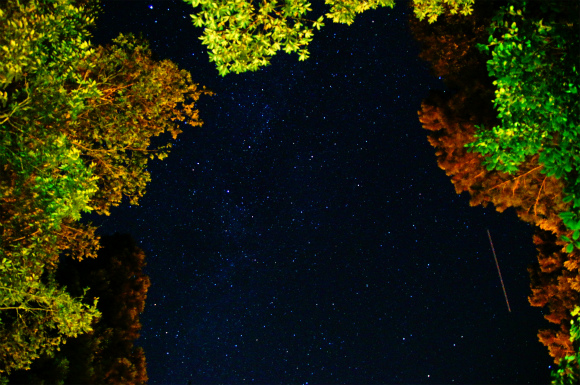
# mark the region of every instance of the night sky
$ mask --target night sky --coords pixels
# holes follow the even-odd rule
[[[111,211],[111,216],[93,219],[103,234],[129,233],[146,253],[151,281],[139,344],[145,349],[151,384],[278,383],[374,384],[383,383],[546,383],[552,358],[535,337],[539,328],[548,326],[540,310],[528,305],[529,281],[526,267],[536,259],[531,226],[517,220],[514,212],[497,213],[493,207],[469,207],[467,196],[457,196],[447,175],[437,166],[435,155],[416,113],[429,91],[446,89],[442,81],[430,75],[428,65],[418,58],[418,45],[410,38],[406,0],[399,0],[397,7],[365,12],[349,27],[328,22],[310,44],[311,58],[299,63],[297,55],[278,54],[269,67],[254,73],[219,77],[198,39],[202,32],[190,23],[191,6],[180,1],[105,1],[93,42],[102,45],[121,32],[144,33],[158,59],[170,59],[191,73],[194,81],[216,93],[202,98],[198,105],[204,126],[187,129],[175,142],[170,158],[150,164],[152,180],[139,206],[124,205]],[[508,312],[486,230],[491,232],[512,312]]]

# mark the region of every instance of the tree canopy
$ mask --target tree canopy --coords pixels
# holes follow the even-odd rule
[[[171,143],[156,147],[152,146],[151,139],[166,132],[174,139],[182,132],[183,125],[193,127],[202,125],[198,112],[194,106],[201,94],[210,92],[198,89],[187,71],[181,70],[170,60],[154,61],[147,42],[132,35],[120,34],[110,45],[95,48],[93,54],[78,63],[77,70],[82,78],[94,85],[97,96],[86,101],[83,111],[74,118],[66,119],[60,129],[83,156],[85,163],[91,165],[93,173],[98,179],[98,189],[88,204],[100,214],[109,214],[109,207],[119,205],[123,196],[128,197],[131,204],[136,204],[145,191],[146,184],[150,181],[150,173],[145,169],[150,159],[162,160],[168,155]]]
[[[556,364],[562,362],[563,368],[555,372],[558,384],[571,378],[568,373],[573,373],[578,347],[570,322],[574,319],[574,308],[580,300],[580,251],[577,247],[578,229],[572,220],[575,207],[572,199],[578,191],[576,184],[578,166],[569,164],[577,158],[578,135],[578,101],[570,91],[570,84],[578,85],[575,77],[562,77],[564,69],[574,72],[578,58],[574,53],[578,38],[569,43],[577,22],[569,20],[577,13],[578,3],[552,8],[545,4],[525,12],[509,5],[498,10],[480,2],[475,4],[474,14],[462,20],[451,20],[431,26],[424,23],[412,22],[413,32],[423,47],[421,56],[432,63],[434,73],[444,77],[452,92],[434,93],[422,103],[419,118],[424,128],[430,131],[428,138],[435,150],[439,166],[450,176],[457,193],[469,192],[471,205],[493,203],[499,212],[512,206],[521,219],[538,227],[533,239],[538,252],[538,261],[529,267],[531,293],[529,299],[530,305],[545,308],[545,318],[552,325],[538,331],[538,338],[548,349]],[[540,25],[549,27],[556,19],[561,23],[553,38],[537,31]],[[523,35],[540,41],[528,45],[526,40],[506,43],[500,39],[521,39]],[[556,156],[549,154],[564,147],[570,152]],[[544,75],[529,74],[533,69]],[[568,140],[567,145],[560,145],[560,140]],[[490,26],[486,34],[481,26]],[[478,52],[477,45],[485,48]]]
[[[170,137],[175,139],[184,127],[201,125],[195,103],[205,91],[192,82],[191,75],[168,60],[154,60],[146,42],[132,35],[120,35],[107,46],[95,47],[88,41],[97,9],[96,2],[77,0],[12,0],[0,3],[0,337],[0,374],[29,367],[31,362],[41,356],[50,356],[69,338],[91,331],[93,321],[100,316],[96,301],[84,302],[81,294],[71,295],[54,278],[60,257],[80,259],[96,257],[100,242],[93,225],[79,222],[82,212],[108,214],[111,206],[119,205],[124,197],[136,205],[151,178],[146,168],[149,160],[166,158],[171,146]],[[151,139],[164,133],[166,144],[152,146]]]
[[[580,306],[576,306],[572,312],[573,319],[569,322],[571,323],[570,330],[570,342],[575,346],[576,354],[573,353],[565,356],[560,361],[557,369],[552,371],[553,385],[564,385],[577,383],[580,379]]]
[[[568,238],[568,253],[575,247],[580,249],[580,166],[580,115],[580,99],[577,94],[580,83],[580,58],[578,54],[580,37],[577,14],[579,9],[576,3],[565,4],[555,1],[544,2],[539,6],[522,1],[507,5],[498,11],[489,28],[489,43],[480,45],[482,50],[492,55],[486,66],[490,77],[494,78],[495,92],[494,106],[497,110],[500,124],[491,128],[480,127],[470,148],[484,155],[486,167],[509,173],[514,173],[527,157],[538,155],[543,173],[563,180],[565,184],[565,202],[571,202],[571,209],[560,215],[569,230],[573,230],[572,239]]]
[[[67,293],[86,300],[95,297],[99,297],[98,309],[101,313],[101,317],[92,323],[90,332],[70,338],[65,345],[60,346],[60,350],[52,355],[43,355],[31,365],[29,370],[14,371],[10,376],[10,383],[26,384],[53,383],[84,384],[132,384],[139,385],[147,382],[146,362],[143,349],[134,346],[134,341],[138,338],[141,327],[139,316],[144,310],[150,280],[143,270],[145,266],[145,254],[128,234],[116,234],[102,237],[98,258],[79,261],[64,257],[59,265],[56,278],[59,284],[66,287]]]
[[[325,0],[325,4],[331,7],[324,15],[311,16],[312,6],[307,0],[265,0],[258,2],[243,0],[183,0],[197,9],[197,13],[191,15],[193,24],[197,27],[204,27],[202,42],[207,47],[210,61],[215,63],[220,75],[224,76],[231,72],[239,73],[256,70],[269,64],[272,57],[281,50],[287,53],[298,52],[300,62],[306,60],[310,54],[308,47],[314,36],[314,31],[324,27],[324,20],[329,19],[336,23],[352,24],[357,14],[380,7],[394,7],[396,0]],[[460,13],[466,15],[471,13],[473,0],[413,0],[414,11],[419,19],[428,18],[429,22],[435,22],[438,16],[446,12],[453,14]]]
[[[0,346],[0,373],[26,367],[41,354],[52,354],[65,339],[90,330],[91,321],[99,315],[95,305],[85,305],[62,290],[55,282],[51,273],[58,259],[58,232],[63,221],[80,218],[80,212],[89,210],[88,201],[97,188],[91,169],[83,163],[79,152],[65,135],[46,126],[59,122],[53,109],[57,103],[67,103],[68,109],[74,111],[91,92],[89,87],[82,86],[70,91],[68,100],[64,100],[64,83],[76,80],[82,82],[71,70],[77,62],[90,53],[86,40],[89,27],[93,21],[91,10],[64,0],[50,2],[32,0],[28,2],[6,2],[0,9],[0,158],[0,197],[2,232],[0,247],[0,323],[2,339]],[[45,105],[34,103],[48,90],[56,97]]]

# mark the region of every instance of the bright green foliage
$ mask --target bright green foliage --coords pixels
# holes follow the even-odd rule
[[[65,218],[80,219],[81,212],[92,210],[88,204],[90,197],[97,191],[96,178],[80,158],[80,152],[77,148],[73,147],[64,135],[43,135],[40,130],[33,133],[29,130],[11,130],[10,126],[3,134],[0,143],[0,163],[14,171],[16,179],[14,186],[10,191],[3,191],[3,194],[22,197],[26,196],[26,189],[31,188],[32,197],[35,201],[35,207],[44,218],[42,228],[35,228],[35,221],[31,221],[27,224],[36,231],[50,231],[59,229],[61,221]],[[34,125],[24,126],[28,129]]]
[[[13,188],[32,186],[38,204],[49,221],[45,229],[58,229],[60,220],[65,217],[79,218],[81,211],[90,209],[87,205],[88,197],[96,190],[90,170],[79,158],[80,152],[71,146],[65,136],[49,129],[50,125],[59,124],[61,120],[56,114],[60,105],[66,105],[69,114],[76,114],[84,107],[84,100],[97,94],[94,86],[78,76],[73,70],[77,63],[92,52],[85,40],[88,36],[87,28],[94,20],[83,7],[74,6],[72,0],[32,0],[27,2],[9,1],[0,13],[0,88],[2,107],[0,111],[0,126],[2,133],[0,144],[0,158],[6,170],[17,174]],[[67,90],[66,85],[75,80],[79,86]]]
[[[148,276],[143,273],[146,256],[128,235],[117,234],[113,236],[103,236],[97,258],[80,262],[69,259],[62,260],[58,267],[58,282],[67,287],[67,292],[74,297],[99,298],[98,308],[101,312],[101,318],[92,324],[92,332],[70,339],[51,357],[44,356],[34,362],[28,370],[13,371],[10,375],[10,383],[17,384],[71,384],[107,384],[140,385],[147,383],[146,361],[142,348],[134,346],[134,341],[138,338],[141,325],[138,318],[144,309],[150,282]]]
[[[560,9],[558,2],[543,2],[541,10],[536,10],[536,15],[526,11],[526,1],[520,7],[505,6],[498,12],[491,25],[489,43],[480,47],[484,51],[491,52],[492,58],[488,62],[488,70],[491,77],[495,78],[496,94],[494,102],[501,124],[491,129],[479,127],[475,142],[469,145],[471,149],[486,156],[485,161],[488,170],[494,169],[512,174],[527,157],[539,154],[539,161],[544,167],[542,171],[547,175],[563,179],[565,183],[565,202],[571,202],[572,210],[561,215],[568,229],[574,230],[574,240],[578,240],[580,225],[580,128],[579,122],[580,100],[578,95],[580,60],[578,53],[580,39],[576,17]],[[578,11],[577,4],[572,10]],[[574,249],[571,243],[568,250]]]
[[[0,184],[0,195],[3,213],[2,224],[2,246],[0,250],[0,257],[5,257],[23,264],[39,261],[47,262],[56,260],[58,256],[56,245],[57,239],[55,234],[60,228],[63,221],[79,219],[82,211],[90,211],[88,204],[91,197],[97,190],[96,179],[92,174],[91,169],[86,167],[79,156],[80,152],[70,144],[64,135],[57,136],[42,132],[42,128],[30,124],[19,131],[11,132],[11,127],[3,127],[3,135],[0,139],[0,162],[4,167]]]
[[[23,264],[32,259],[46,262],[58,257],[55,247],[55,233],[64,219],[79,219],[82,211],[91,210],[87,203],[96,190],[96,182],[90,166],[81,161],[79,149],[73,147],[68,139],[54,127],[62,127],[64,111],[69,115],[79,113],[84,107],[85,100],[98,94],[96,88],[73,71],[77,63],[92,53],[84,39],[89,36],[86,28],[93,21],[88,11],[81,7],[74,6],[72,0],[58,0],[52,1],[32,0],[27,2],[9,1],[0,11],[0,91],[3,95],[0,110],[0,161],[2,165],[0,184],[0,202],[3,211],[1,256]],[[76,87],[70,87],[70,83],[76,83]]]
[[[271,59],[280,49],[287,53],[298,52],[301,62],[309,57],[308,45],[312,39],[314,28],[319,29],[324,25],[324,15],[312,20],[305,17],[306,13],[313,10],[307,0],[265,0],[258,4],[248,0],[184,0],[195,8],[200,7],[199,11],[191,16],[195,26],[205,28],[201,41],[207,46],[210,60],[216,63],[219,73],[223,76],[231,72],[239,73],[249,71],[255,71],[261,67],[269,64]],[[394,7],[394,0],[325,0],[331,7],[330,12],[325,15],[335,22],[351,25],[357,13],[380,6]]]
[[[19,1],[13,0],[0,4],[0,232],[0,372],[27,367],[33,359],[44,353],[50,354],[65,338],[90,330],[90,324],[97,315],[95,306],[89,307],[70,297],[51,280],[54,263],[59,254],[59,231],[64,221],[68,223],[80,218],[81,212],[90,210],[89,202],[97,187],[92,167],[81,159],[81,153],[57,127],[62,127],[64,111],[70,115],[81,113],[87,99],[97,94],[95,86],[81,78],[74,70],[79,62],[92,53],[86,40],[88,33],[86,29],[92,22],[91,13],[69,0],[41,0]]]
[[[427,18],[429,23],[434,23],[440,15],[447,13],[453,15],[459,13],[462,15],[470,15],[473,10],[472,6],[475,0],[413,0],[413,6],[416,17],[420,20]]]
[[[570,254],[575,248],[580,249],[580,217],[578,205],[577,201],[575,200],[571,211],[562,213],[560,215],[564,223],[569,229],[573,231],[571,238],[564,236],[560,237],[567,243],[566,250]],[[574,197],[578,198],[580,195],[579,188],[576,186],[576,190],[571,193],[564,198],[565,201],[571,201]]]
[[[75,4],[73,0],[35,0],[25,1],[9,0],[2,3],[0,10],[0,74],[0,106],[5,107],[8,102],[9,94],[6,89],[9,85],[26,78],[28,74],[39,71],[45,71],[49,72],[66,70],[63,75],[66,76],[76,61],[82,56],[87,53],[88,45],[85,40],[89,35],[87,28],[94,22],[93,12]],[[0,122],[4,121],[11,113],[0,113]]]
[[[32,361],[43,354],[50,354],[56,350],[60,344],[64,342],[66,337],[75,337],[81,333],[85,333],[92,330],[91,323],[101,315],[96,308],[97,298],[91,306],[84,304],[79,300],[73,298],[53,282],[43,283],[37,274],[31,272],[28,268],[3,258],[0,264],[0,373],[9,373],[13,370],[28,368]]]
[[[129,197],[131,203],[136,204],[150,178],[146,168],[148,160],[167,157],[169,145],[151,148],[151,138],[167,132],[175,139],[186,122],[191,126],[201,125],[194,104],[202,93],[191,81],[190,74],[169,61],[154,61],[146,43],[131,36],[120,35],[111,46],[92,48],[88,40],[93,11],[78,5],[92,1],[66,0],[12,0],[0,3],[0,261],[0,373],[27,366],[41,354],[49,355],[67,338],[90,330],[91,321],[98,315],[95,306],[87,306],[78,298],[72,298],[55,283],[54,274],[59,257],[68,256],[79,259],[95,256],[98,243],[93,227],[76,223],[82,212],[91,210],[107,215],[110,207],[119,204],[123,196]]]
[[[570,331],[570,339],[576,351],[575,354],[571,354],[566,356],[560,360],[559,368],[552,372],[552,385],[568,385],[577,384],[580,380],[580,306],[576,306],[572,312],[572,317]]]
[[[358,0],[325,0],[325,3],[331,6],[330,12],[326,14],[326,17],[337,23],[342,23],[350,25],[354,22],[355,15],[371,9],[375,9],[378,7],[388,7],[392,8],[395,4],[395,0],[368,0],[364,1]]]
[[[230,72],[239,73],[258,70],[262,66],[269,65],[271,58],[280,50],[290,53],[297,52],[301,62],[309,57],[308,46],[314,36],[314,30],[323,27],[325,17],[336,23],[352,24],[357,14],[380,7],[394,7],[396,0],[324,0],[331,9],[323,16],[307,17],[307,13],[312,11],[311,4],[306,0],[264,0],[257,2],[249,0],[183,0],[199,10],[192,16],[193,25],[204,28],[204,34],[200,39],[207,48],[210,60],[215,63],[220,75],[224,76]],[[421,20],[427,17],[430,23],[434,23],[439,15],[446,13],[467,15],[471,14],[474,0],[412,0],[416,16]]]

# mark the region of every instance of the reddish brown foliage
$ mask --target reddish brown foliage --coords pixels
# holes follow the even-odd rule
[[[572,254],[563,252],[564,243],[558,239],[563,235],[572,237],[557,214],[568,210],[569,204],[562,202],[564,185],[560,180],[544,175],[537,156],[529,157],[514,175],[488,170],[482,166],[482,156],[466,150],[465,145],[473,141],[477,126],[492,127],[497,124],[492,104],[493,90],[489,78],[486,82],[479,74],[487,74],[485,63],[472,47],[481,37],[480,22],[475,16],[464,22],[443,23],[432,27],[416,23],[413,27],[415,36],[423,45],[422,58],[432,63],[434,72],[439,76],[449,76],[448,85],[458,91],[451,96],[435,93],[422,102],[419,119],[425,129],[429,130],[428,140],[435,149],[439,167],[450,177],[457,193],[469,192],[471,206],[493,204],[500,213],[510,207],[514,208],[519,218],[538,227],[534,240],[538,250],[538,263],[529,268],[532,293],[529,298],[531,306],[548,307],[546,319],[557,326],[557,330],[545,329],[538,333],[539,340],[547,346],[556,363],[565,355],[574,352],[570,339],[570,312],[580,301],[580,255],[576,249]],[[466,29],[470,24],[473,29],[470,33]]]

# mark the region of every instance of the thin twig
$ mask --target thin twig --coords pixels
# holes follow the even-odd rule
[[[542,189],[545,185],[545,182],[547,178],[547,176],[546,176],[543,181],[541,185],[537,196],[536,201],[534,205],[534,215],[537,216],[537,205],[539,201],[540,196]]]
[[[534,172],[535,170],[543,168],[543,165],[540,165],[529,171],[525,173],[507,181],[505,181],[495,186],[488,189],[488,191],[499,187],[505,184],[513,181],[520,178],[525,176],[530,173]]]

